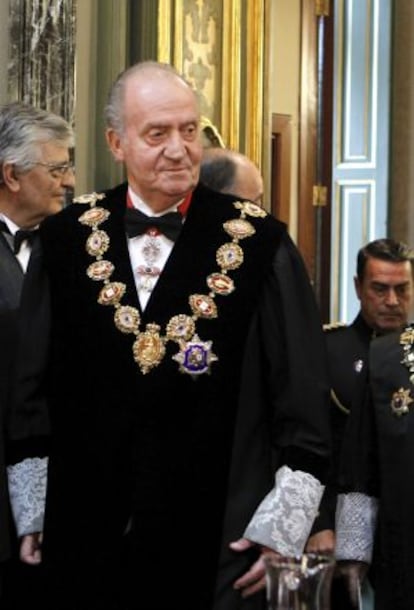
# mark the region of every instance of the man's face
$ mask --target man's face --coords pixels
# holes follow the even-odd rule
[[[399,329],[405,325],[408,321],[413,298],[413,281],[410,261],[400,262],[389,262],[369,257],[366,264],[364,276],[361,282],[356,278],[354,278],[356,292],[359,299],[362,316],[370,327],[379,332],[388,332]]]
[[[16,172],[16,196],[22,221],[25,223],[20,225],[29,227],[34,226],[40,222],[46,217],[60,211],[64,205],[67,188],[73,189],[75,180],[73,170],[62,171],[61,166],[69,165],[69,148],[50,142],[40,144],[39,162],[30,171]]]
[[[202,153],[202,148],[199,124],[199,114],[194,93],[177,78],[154,76],[146,74],[133,76],[126,85],[124,107],[124,134],[118,134],[109,128],[107,132],[107,139],[115,159],[125,164],[129,183],[133,190],[155,211],[162,211],[184,197],[197,184]]]

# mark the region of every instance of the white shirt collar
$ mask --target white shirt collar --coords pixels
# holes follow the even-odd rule
[[[160,213],[156,213],[134,192],[130,186],[128,186],[128,190],[129,196],[133,206],[145,214],[149,216],[160,216],[170,212],[174,212],[177,211],[178,207],[184,199],[181,200],[169,208],[164,210]]]

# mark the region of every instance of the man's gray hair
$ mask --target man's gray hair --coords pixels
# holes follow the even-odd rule
[[[179,71],[175,67],[170,64],[150,60],[135,63],[119,74],[110,89],[104,111],[104,118],[107,127],[113,129],[117,134],[122,135],[124,131],[124,121],[123,110],[125,90],[127,81],[132,77],[140,73],[150,72],[152,74],[156,74],[175,77],[179,79],[189,87],[193,92],[193,89],[189,83]]]
[[[40,159],[40,144],[53,142],[69,148],[74,147],[74,132],[69,123],[63,118],[51,112],[37,108],[21,102],[14,102],[0,106],[0,165],[2,169],[5,163],[13,164],[22,172],[30,170]],[[3,184],[2,172],[0,172],[0,184]]]

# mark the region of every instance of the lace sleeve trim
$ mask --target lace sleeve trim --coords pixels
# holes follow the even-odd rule
[[[288,466],[282,466],[275,474],[275,485],[258,507],[244,533],[247,539],[270,548],[284,555],[297,555],[302,553],[318,510],[324,487],[318,480],[308,473],[300,471],[292,471]]]
[[[28,458],[16,464],[7,467],[9,492],[12,511],[15,522],[18,535],[21,536],[43,530],[44,509],[46,490],[48,457],[43,458]]]

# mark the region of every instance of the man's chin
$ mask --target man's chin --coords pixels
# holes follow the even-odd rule
[[[405,323],[401,318],[397,318],[393,317],[394,318],[389,318],[383,319],[380,321],[379,328],[380,332],[385,333],[396,331],[400,330],[405,324]]]
[[[189,191],[193,189],[195,185],[194,181],[190,180],[180,180],[182,181],[177,180],[169,184],[167,188],[165,189],[165,193],[172,197],[179,196],[185,196]]]

